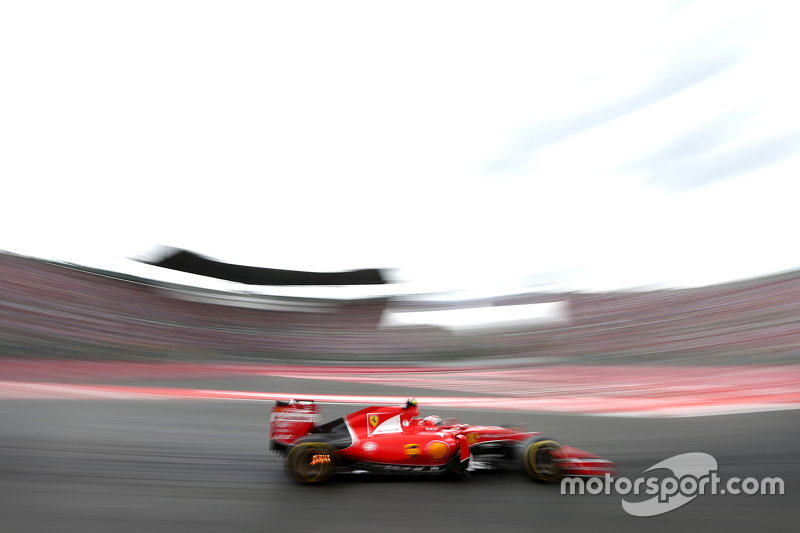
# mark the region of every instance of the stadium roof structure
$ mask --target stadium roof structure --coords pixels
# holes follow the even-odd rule
[[[168,269],[250,285],[275,286],[331,286],[380,285],[386,282],[379,269],[367,269],[339,272],[312,272],[266,268],[231,264],[214,260],[186,250],[169,248],[165,256],[156,261],[138,260],[144,263]]]

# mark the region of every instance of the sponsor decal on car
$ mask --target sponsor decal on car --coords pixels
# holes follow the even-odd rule
[[[288,408],[281,409],[276,409],[271,415],[271,422],[317,422],[319,419],[319,415],[305,410],[292,409]]]
[[[399,414],[393,416],[390,414],[377,412],[379,413],[366,413],[367,421],[366,427],[368,436],[375,434],[394,433],[402,432],[401,419]]]
[[[442,441],[432,441],[427,445],[426,450],[427,454],[434,460],[439,460],[443,458],[449,454],[450,448],[448,444]]]
[[[437,472],[442,472],[444,467],[442,466],[415,466],[403,465],[381,464],[358,461],[355,466],[366,470],[395,473],[414,473]]]
[[[375,453],[378,449],[378,448],[377,444],[371,441],[366,442],[362,444],[362,449],[365,453],[370,454]]]
[[[404,445],[404,449],[405,453],[408,457],[412,459],[416,459],[420,455],[421,451],[419,445],[412,443]]]
[[[384,418],[377,415],[378,419],[378,426],[373,428],[371,418],[368,427],[367,425],[368,436],[372,435],[394,433],[398,433],[402,432],[400,416],[399,414],[388,418]],[[374,416],[371,413],[369,417]]]

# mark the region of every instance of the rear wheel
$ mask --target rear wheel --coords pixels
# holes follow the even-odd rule
[[[292,448],[287,457],[286,462],[287,469],[294,479],[301,483],[321,483],[327,481],[335,471],[338,459],[334,448],[328,444],[312,442],[298,445]]]
[[[554,482],[559,480],[563,477],[565,470],[565,452],[563,446],[555,441],[547,439],[542,439],[526,444],[523,453],[523,465],[527,474],[537,480],[548,482]]]

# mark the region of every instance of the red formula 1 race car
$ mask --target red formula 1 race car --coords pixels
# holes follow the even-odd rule
[[[416,401],[410,399],[405,405],[395,407],[379,406],[369,407],[318,426],[318,405],[312,401],[276,402],[271,415],[271,437],[270,449],[286,456],[286,467],[292,477],[300,483],[318,483],[326,481],[335,473],[358,473],[369,472],[415,474],[463,474],[474,469],[519,467],[536,480],[551,482],[560,480],[563,476],[601,476],[615,473],[614,463],[578,449],[560,444],[537,433],[514,427],[490,426],[475,426],[459,423],[454,419],[441,420],[437,415],[420,418]]]

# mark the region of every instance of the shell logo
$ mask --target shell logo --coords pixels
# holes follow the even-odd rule
[[[427,445],[427,452],[430,457],[435,460],[441,459],[448,455],[450,448],[448,444],[444,442],[440,441],[433,441]]]
[[[413,459],[417,458],[421,452],[420,448],[418,444],[406,444],[404,447],[405,454],[410,458]]]

